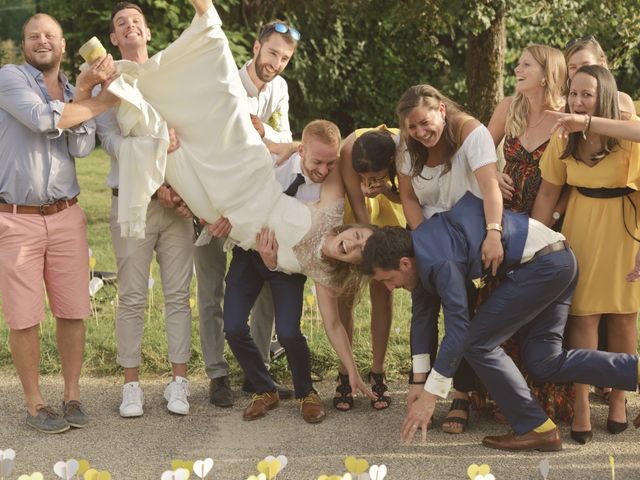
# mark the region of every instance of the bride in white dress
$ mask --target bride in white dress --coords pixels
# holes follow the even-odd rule
[[[120,165],[120,194],[129,200],[119,211],[119,224],[131,235],[143,235],[146,206],[152,193],[166,180],[182,198],[196,216],[212,224],[222,215],[231,222],[230,240],[243,248],[268,251],[269,247],[277,247],[270,257],[282,272],[306,274],[315,280],[318,303],[327,334],[340,359],[347,368],[353,393],[358,390],[374,398],[359,376],[345,330],[339,320],[333,270],[336,262],[359,263],[364,243],[372,231],[367,228],[350,228],[334,234],[332,229],[342,223],[344,188],[339,177],[323,186],[320,201],[310,207],[284,194],[273,173],[272,158],[251,123],[246,97],[218,15],[210,0],[192,0],[197,16],[190,27],[173,43],[142,65],[120,61],[122,75],[109,85],[109,90],[122,99],[116,114],[123,134],[130,139],[123,143],[118,158],[135,159]],[[166,156],[167,124],[174,128],[182,147]],[[265,227],[275,236],[269,245],[256,245],[256,239]]]

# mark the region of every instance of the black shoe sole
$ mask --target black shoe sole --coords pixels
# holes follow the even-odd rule
[[[571,438],[576,442],[582,445],[584,445],[592,441],[593,437],[593,433],[591,430],[587,431],[575,431],[571,430],[570,433]]]

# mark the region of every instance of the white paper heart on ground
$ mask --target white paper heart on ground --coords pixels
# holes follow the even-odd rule
[[[371,466],[369,470],[369,474],[371,478],[371,480],[383,480],[385,477],[387,473],[387,469],[386,465],[382,464],[383,465],[375,465]]]
[[[5,451],[0,450],[0,477],[8,477],[10,474],[13,468],[15,457],[15,451],[12,449],[3,450]]]
[[[186,480],[190,477],[190,472],[186,469],[182,468],[180,468],[174,471],[174,480]]]
[[[193,469],[194,472],[199,478],[204,479],[209,473],[212,470],[214,463],[213,459],[207,458],[203,460],[198,460],[194,462]]]
[[[79,464],[77,460],[73,459],[69,459],[67,462],[60,461],[55,464],[53,469],[55,474],[60,478],[64,480],[71,480],[77,472],[79,468]]]
[[[489,474],[483,476],[481,475],[476,476],[475,480],[495,480],[495,478],[493,474],[489,473]]]
[[[282,469],[283,469],[287,466],[288,462],[288,461],[287,457],[283,455],[279,455],[279,456],[275,458],[280,462],[281,468]]]

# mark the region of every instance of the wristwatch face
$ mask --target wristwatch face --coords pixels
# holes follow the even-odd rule
[[[561,214],[559,212],[555,211],[552,214],[552,218],[555,220],[559,220],[561,216]]]

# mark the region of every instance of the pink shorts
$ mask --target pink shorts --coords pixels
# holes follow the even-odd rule
[[[73,319],[85,319],[91,314],[88,283],[89,279],[89,264],[86,228],[86,218],[81,208],[77,204],[58,213],[45,216],[29,214],[16,214],[0,212],[0,293],[2,297],[4,319],[11,329],[25,329],[38,324],[45,318],[43,287],[44,283],[53,315],[58,318]]]

